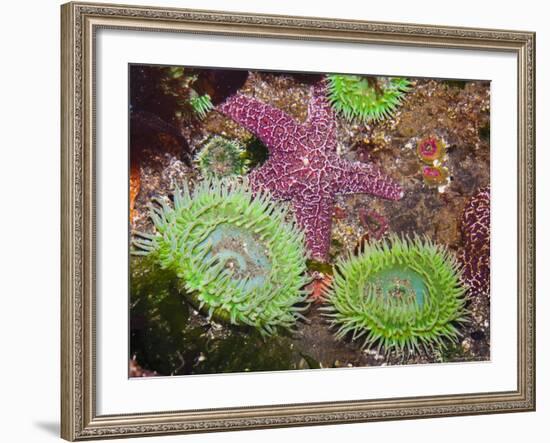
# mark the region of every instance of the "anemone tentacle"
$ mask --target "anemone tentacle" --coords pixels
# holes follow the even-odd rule
[[[189,100],[189,104],[199,119],[204,119],[210,110],[211,111],[214,107],[214,106],[209,95],[208,94],[200,95],[194,93]]]
[[[172,269],[183,280],[191,302],[210,317],[237,325],[249,325],[270,336],[280,328],[292,330],[298,319],[304,318],[301,313],[307,306],[308,291],[304,289],[308,282],[306,276],[306,257],[304,236],[293,221],[287,221],[290,216],[285,208],[276,206],[267,192],[253,193],[245,182],[212,179],[204,181],[196,185],[192,191],[186,186],[175,191],[172,206],[161,200],[156,200],[152,205],[150,214],[156,229],[155,235],[137,233],[133,240],[136,255],[154,254],[163,269]]]
[[[457,339],[460,335],[458,325],[467,321],[468,313],[465,307],[465,289],[460,280],[461,271],[458,263],[450,251],[426,238],[414,237],[410,239],[391,235],[388,240],[366,244],[362,252],[357,256],[339,260],[333,282],[325,298],[326,306],[322,308],[332,327],[336,329],[335,338],[342,339],[351,332],[353,341],[363,337],[362,347],[376,345],[387,352],[394,350],[414,352],[424,348],[445,347],[447,341]]]
[[[403,100],[405,93],[410,89],[411,85],[407,79],[396,77],[370,77],[354,75],[330,74],[327,78],[327,87],[328,99],[335,111],[349,121],[355,121],[362,123],[381,120],[391,117]]]

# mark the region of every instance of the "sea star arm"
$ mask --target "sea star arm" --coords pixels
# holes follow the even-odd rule
[[[336,122],[332,108],[326,98],[325,86],[324,82],[317,82],[311,89],[312,97],[308,104],[308,116],[304,126],[307,130],[309,139],[313,141],[315,144],[324,146],[326,151],[333,152],[336,150]]]
[[[372,163],[361,163],[359,162],[351,163],[340,160],[336,163],[334,176],[335,180],[334,185],[338,194],[355,194],[364,193],[390,200],[400,200],[404,194],[402,187],[393,180],[385,175]]]
[[[292,194],[291,186],[297,181],[291,174],[280,174],[281,169],[275,162],[268,160],[268,161],[248,174],[249,184],[254,191],[265,190],[269,191],[274,198],[282,200],[291,200]]]
[[[314,84],[311,88],[311,98],[308,104],[308,112],[307,123],[318,123],[319,121],[328,122],[332,122],[334,119],[333,111],[326,97],[326,85],[321,81]]]
[[[310,253],[311,258],[320,261],[327,261],[330,247],[331,230],[332,222],[332,214],[334,207],[334,198],[331,196],[325,196],[317,195],[314,197],[308,198],[304,196],[295,197],[292,201],[292,203],[299,226],[304,230],[305,234],[306,245]]]
[[[218,111],[237,122],[256,135],[266,146],[271,154],[275,151],[288,151],[292,144],[288,142],[289,136],[297,131],[298,125],[294,119],[280,109],[271,106],[258,100],[239,94],[232,95],[223,103],[217,107]]]

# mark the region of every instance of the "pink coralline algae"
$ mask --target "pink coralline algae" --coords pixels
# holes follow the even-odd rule
[[[369,236],[376,240],[380,240],[384,235],[388,233],[389,227],[388,222],[384,216],[380,214],[373,210],[367,211],[369,210],[361,209],[359,212],[359,217],[362,223],[368,230]]]
[[[268,148],[269,158],[263,165],[249,174],[251,186],[256,190],[267,189],[277,199],[291,201],[299,225],[304,231],[311,258],[321,261],[327,261],[330,244],[332,217],[336,195],[359,194],[363,193],[391,200],[400,200],[403,196],[403,191],[399,185],[381,173],[377,167],[369,163],[351,162],[343,159],[337,154],[336,121],[332,110],[325,97],[325,86],[322,81],[312,86],[312,97],[308,105],[308,117],[304,123],[299,122],[281,110],[255,99],[238,93],[230,97],[216,109],[254,133]]]
[[[461,227],[464,246],[459,253],[459,259],[463,266],[463,279],[469,285],[471,294],[478,295],[488,295],[490,288],[490,189],[487,187],[480,190],[471,199],[466,206],[463,214],[462,225]]]

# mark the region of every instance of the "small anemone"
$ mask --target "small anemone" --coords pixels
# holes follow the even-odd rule
[[[423,162],[428,164],[432,164],[437,161],[441,161],[445,155],[446,148],[445,144],[442,139],[432,136],[431,137],[427,137],[418,142],[417,147],[417,155]]]
[[[221,136],[212,136],[202,146],[195,159],[195,163],[203,176],[220,178],[240,175],[244,175],[248,169],[248,163],[245,157],[245,151],[239,142],[231,140]]]
[[[201,94],[197,90],[199,76],[191,69],[180,67],[172,67],[168,68],[161,68],[160,87],[165,96],[173,96],[179,109],[176,113],[176,117],[180,118],[186,115],[193,115],[199,119],[203,119],[214,107],[210,95],[206,93]]]
[[[395,77],[378,77],[351,75],[329,74],[327,78],[327,92],[329,101],[335,111],[349,121],[356,121],[360,123],[366,123],[370,121],[378,121],[392,116],[396,109],[401,103],[406,92],[410,89],[411,85],[407,79]]]
[[[189,103],[194,112],[199,119],[204,119],[210,110],[211,111],[214,107],[214,106],[209,95],[207,94],[199,95],[193,90],[191,90],[191,96],[189,100]]]
[[[448,168],[443,166],[430,166],[426,165],[422,167],[422,175],[425,183],[429,186],[437,187],[447,185],[450,180],[450,176]]]
[[[289,215],[286,209],[273,203],[268,194],[253,194],[246,183],[224,180],[206,180],[190,190],[187,186],[174,192],[173,206],[158,198],[151,206],[150,214],[156,229],[156,234],[137,233],[133,240],[136,255],[153,255],[164,269],[172,269],[183,282],[190,296],[190,303],[207,314],[210,318],[242,326],[248,325],[257,328],[262,334],[271,335],[282,329],[292,330],[298,319],[303,318],[301,312],[308,308],[308,292],[304,288],[309,281],[305,276],[306,266],[304,237],[293,222],[288,222]]]
[[[383,348],[387,353],[393,350],[413,352],[428,348],[445,347],[448,340],[455,341],[460,335],[457,325],[466,321],[465,296],[466,289],[461,283],[459,266],[453,255],[443,246],[434,244],[428,239],[415,237],[411,240],[392,235],[385,241],[367,244],[359,255],[338,262],[332,285],[326,296],[327,306],[323,308],[332,326],[337,329],[335,337],[342,340],[349,332],[353,341],[363,337],[363,347],[377,344],[379,350]]]

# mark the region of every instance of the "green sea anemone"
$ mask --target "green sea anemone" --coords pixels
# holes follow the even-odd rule
[[[215,177],[220,178],[238,175],[244,175],[248,169],[248,163],[245,157],[246,153],[243,147],[236,141],[230,140],[221,136],[212,136],[204,143],[195,159],[198,168],[204,177]]]
[[[207,114],[207,113],[213,109],[213,104],[209,95],[207,94],[200,95],[193,90],[191,90],[191,96],[189,100],[189,104],[199,119],[203,119]]]
[[[353,341],[363,337],[363,347],[377,345],[387,353],[393,350],[414,352],[424,349],[446,346],[446,340],[456,341],[460,334],[457,326],[468,320],[464,297],[466,289],[461,283],[459,266],[454,257],[444,246],[433,244],[430,240],[415,237],[411,240],[391,235],[387,241],[366,244],[360,255],[338,261],[332,287],[327,291],[326,300],[327,306],[323,308],[333,327],[337,328],[335,337],[342,340],[349,332]]]
[[[186,115],[194,115],[197,119],[202,119],[214,108],[210,95],[206,93],[202,93],[198,92],[199,88],[198,82],[199,76],[196,70],[180,67],[169,67],[167,68],[160,68],[161,75],[159,85],[162,92],[166,96],[174,98],[179,109],[176,113],[176,117],[180,118]]]
[[[351,75],[329,74],[327,78],[327,92],[329,101],[335,111],[349,121],[355,121],[361,123],[366,123],[370,121],[379,121],[391,116],[402,101],[405,93],[410,89],[410,83],[406,78],[392,77],[378,77]]]
[[[275,204],[267,193],[253,194],[246,183],[224,180],[207,180],[198,184],[191,192],[187,186],[174,192],[173,207],[158,198],[151,207],[151,215],[157,234],[137,234],[133,241],[138,255],[154,254],[163,269],[172,269],[183,281],[186,289],[190,294],[190,302],[211,318],[242,326],[247,325],[257,328],[263,335],[273,335],[280,329],[292,330],[298,319],[303,318],[301,312],[308,308],[307,301],[308,293],[304,288],[308,281],[306,277],[306,255],[303,235],[293,222],[287,222],[289,215],[286,208]]]

